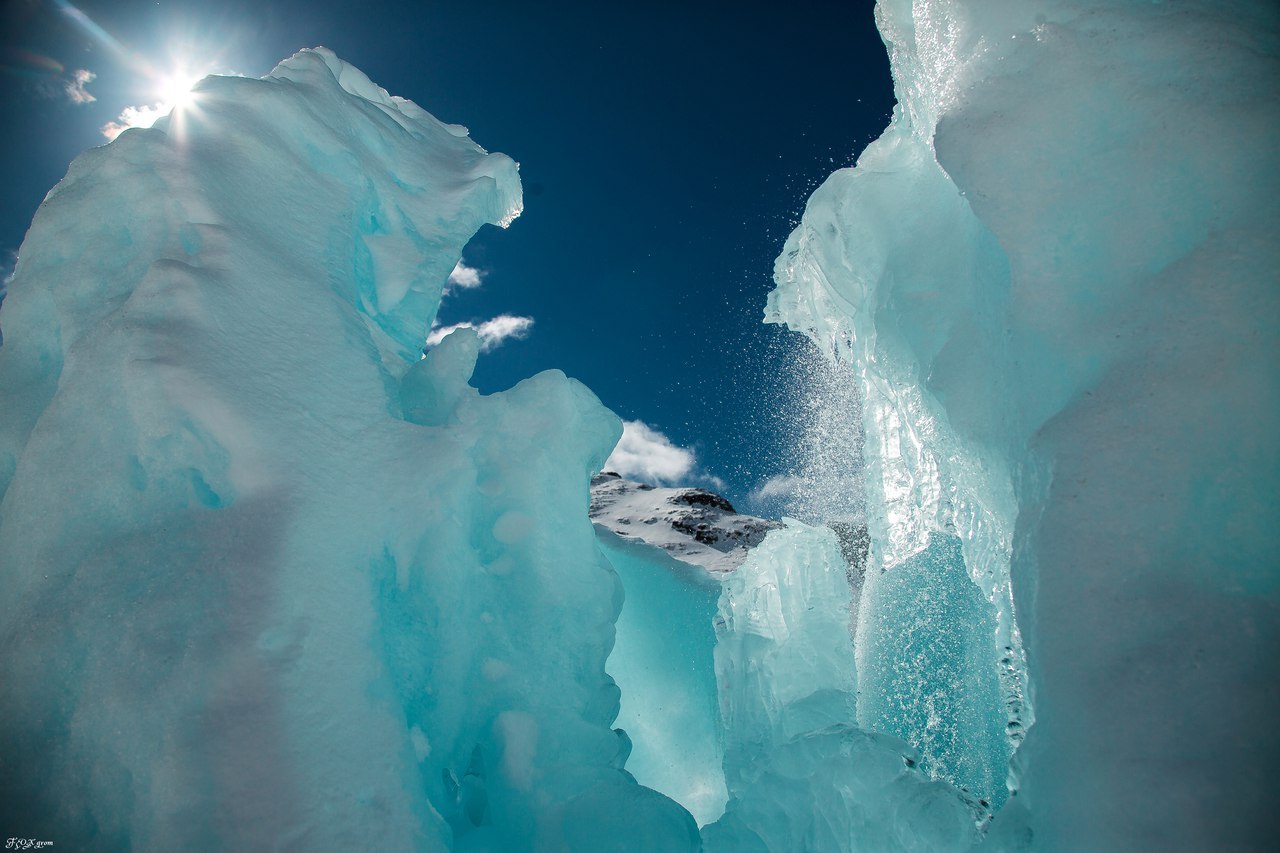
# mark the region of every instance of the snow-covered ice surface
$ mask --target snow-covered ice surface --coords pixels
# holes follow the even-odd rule
[[[806,333],[853,366],[862,386],[871,558],[859,607],[858,672],[862,722],[870,730],[890,728],[941,763],[956,743],[993,756],[990,710],[938,720],[950,733],[931,732],[925,707],[891,709],[903,681],[896,660],[912,619],[951,647],[945,687],[952,709],[983,643],[1014,757],[1008,783],[1017,793],[995,817],[985,844],[994,849],[1074,850],[1253,849],[1273,844],[1280,682],[1274,677],[1280,642],[1280,518],[1276,497],[1280,426],[1280,164],[1274,144],[1280,120],[1280,9],[1247,0],[1120,3],[1095,0],[881,0],[876,16],[889,50],[899,104],[884,135],[815,192],[778,261],[767,317]],[[932,584],[958,607],[948,623],[911,602]],[[968,575],[980,596],[957,596],[957,571]]]
[[[762,542],[768,532],[782,526],[779,522],[738,513],[726,499],[705,489],[685,487],[657,487],[624,479],[611,472],[604,472],[592,479],[590,518],[623,539],[634,539],[662,549],[679,561],[703,568],[714,578],[736,569],[745,559],[750,549]]]
[[[479,350],[475,333],[462,329],[418,359],[444,283],[468,238],[484,223],[507,224],[522,204],[516,164],[378,87],[328,51],[302,51],[264,79],[206,78],[189,108],[78,157],[35,215],[3,307],[0,391],[0,823],[8,834],[54,840],[59,849],[603,850],[623,839],[635,849],[694,849],[696,824],[676,803],[636,784],[623,770],[627,739],[611,729],[620,693],[604,670],[622,594],[588,520],[589,482],[621,434],[620,422],[583,386],[551,371],[487,398],[466,385]]]

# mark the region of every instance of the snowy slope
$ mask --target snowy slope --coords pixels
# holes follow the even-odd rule
[[[702,567],[715,576],[733,571],[741,564],[750,550],[761,542],[769,531],[783,527],[780,522],[737,513],[728,501],[716,494],[699,488],[670,488],[656,487],[627,480],[612,472],[603,472],[592,479],[590,517],[594,523],[627,540],[637,540],[662,549],[679,561]]]

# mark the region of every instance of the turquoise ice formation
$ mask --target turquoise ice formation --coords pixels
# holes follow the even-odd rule
[[[985,843],[997,849],[1072,850],[1215,849],[1264,846],[1274,840],[1270,769],[1277,757],[1275,663],[1280,643],[1280,514],[1277,510],[1280,361],[1280,243],[1280,166],[1273,144],[1280,117],[1277,8],[1267,3],[884,0],[876,8],[900,99],[890,126],[851,169],[840,170],[815,192],[778,261],[767,317],[810,335],[856,374],[862,393],[871,556],[859,614],[860,724],[899,735],[925,753],[935,770],[959,783],[979,786],[1005,750],[1016,748],[1008,781],[1013,797],[995,817]],[[957,680],[939,696],[954,713],[935,730],[913,703],[940,685],[924,682],[907,696],[900,689],[901,654],[916,646],[902,633],[922,586],[947,596],[957,624],[923,626],[957,641],[940,673],[973,673],[973,691]],[[961,707],[987,691],[994,670],[1008,743],[993,740],[991,710]],[[983,600],[955,585],[963,570]],[[972,668],[984,643],[987,676]]]
[[[480,349],[474,332],[459,329],[420,359],[448,273],[479,226],[509,224],[522,209],[517,168],[321,49],[299,53],[264,79],[206,78],[189,107],[78,158],[35,215],[0,314],[0,824],[69,848],[166,850],[216,848],[643,851],[1092,850],[1259,848],[1272,840],[1280,604],[1279,312],[1278,20],[1274,4],[1229,0],[884,0],[876,7],[900,102],[884,135],[816,191],[778,260],[766,317],[812,337],[856,396],[818,420],[861,419],[863,474],[839,460],[805,469],[866,490],[822,505],[822,488],[805,492],[804,513],[713,572],[683,559],[699,549],[626,539],[591,527],[588,486],[620,435],[620,422],[582,385],[551,371],[486,397],[467,384]]]
[[[686,811],[622,771],[629,741],[612,727],[620,692],[604,670],[623,593],[587,518],[589,481],[620,436],[621,424],[585,387],[553,371],[486,398],[467,385],[479,349],[474,332],[461,330],[419,359],[444,283],[468,238],[484,223],[506,224],[521,211],[516,164],[383,90],[326,50],[302,51],[264,79],[206,78],[192,106],[79,157],[36,214],[2,310],[6,336],[0,354],[0,685],[0,811],[6,831],[82,849],[594,849],[622,837],[647,849],[696,849],[698,828]]]

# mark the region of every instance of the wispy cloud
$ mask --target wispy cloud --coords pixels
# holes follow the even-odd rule
[[[17,253],[11,250],[2,250],[0,254],[0,307],[2,307],[10,283],[14,277],[17,259]],[[3,346],[3,331],[0,327],[0,346]]]
[[[168,113],[170,108],[162,104],[157,104],[149,106],[126,106],[116,120],[105,124],[101,129],[102,134],[108,141],[113,140],[121,134],[124,130],[135,127],[151,127],[157,119]]]
[[[75,104],[84,104],[91,103],[97,100],[95,96],[88,92],[85,87],[96,78],[96,74],[86,69],[78,69],[73,71],[69,79],[65,81],[64,90],[68,98]]]
[[[697,465],[694,451],[676,446],[662,433],[642,421],[623,421],[624,431],[619,443],[605,463],[604,470],[614,471],[626,478],[654,483],[671,484],[688,478]]]
[[[789,499],[796,496],[805,483],[805,478],[795,475],[777,475],[767,479],[758,487],[750,493],[749,498],[752,502],[757,503],[778,499]]]
[[[465,259],[460,259],[451,272],[444,288],[444,293],[448,294],[452,289],[471,289],[478,288],[482,283],[482,273],[478,268],[469,266],[465,263]]]
[[[518,340],[527,338],[534,324],[534,318],[504,314],[479,323],[464,322],[432,329],[425,343],[430,347],[434,346],[450,333],[459,328],[474,328],[479,337],[481,352],[487,352],[496,348],[508,340]]]
[[[5,291],[5,287],[13,277],[15,272],[17,259],[17,251],[9,249],[0,249],[0,300],[2,300]]]

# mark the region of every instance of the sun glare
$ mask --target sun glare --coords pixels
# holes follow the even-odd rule
[[[104,46],[126,67],[134,72],[145,87],[148,103],[125,106],[116,120],[102,126],[101,134],[110,141],[127,129],[134,127],[150,127],[159,118],[177,109],[194,107],[196,98],[191,89],[209,73],[221,73],[227,70],[224,48],[210,52],[208,48],[208,34],[192,39],[173,38],[170,44],[169,55],[171,71],[166,74],[147,57],[129,48],[68,0],[51,0],[62,12],[88,35]],[[235,39],[226,34],[219,42],[225,45],[233,43]],[[195,60],[203,55],[209,58],[203,64]],[[200,73],[192,73],[191,68],[201,68]]]
[[[183,70],[178,70],[171,73],[161,80],[158,93],[162,101],[166,106],[175,108],[189,105],[193,98],[192,88],[201,78]]]

